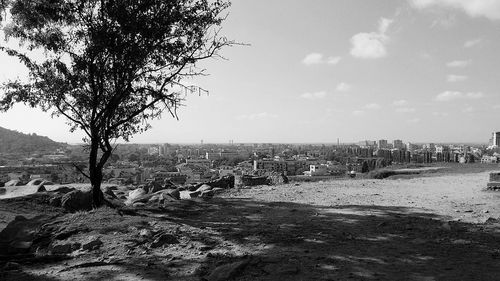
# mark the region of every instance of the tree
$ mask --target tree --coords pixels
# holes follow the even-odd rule
[[[182,84],[184,78],[204,74],[204,70],[197,67],[196,62],[217,56],[220,49],[234,43],[219,35],[221,24],[225,18],[224,14],[230,3],[220,0],[39,0],[1,0],[0,13],[3,17],[2,27],[7,39],[22,43],[21,47],[0,46],[7,54],[18,58],[29,69],[29,81],[10,81],[4,84],[0,109],[7,110],[19,102],[67,117],[71,132],[79,129],[84,132],[89,156],[88,171],[79,170],[90,180],[92,187],[92,205],[97,207],[103,204],[103,197],[100,189],[103,167],[113,153],[115,141],[120,138],[126,141],[133,135],[151,128],[148,121],[160,117],[165,110],[177,119],[177,109],[187,93],[205,91],[199,88],[187,87]],[[44,58],[34,55],[32,50],[44,51]]]

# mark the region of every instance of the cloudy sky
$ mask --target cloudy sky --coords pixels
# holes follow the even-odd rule
[[[211,75],[191,82],[211,91],[208,96],[190,95],[179,113],[179,122],[164,114],[164,119],[152,121],[153,129],[133,138],[133,142],[149,143],[158,142],[228,142],[315,142],[334,143],[339,137],[342,142],[384,139],[401,139],[414,142],[487,142],[492,131],[500,129],[500,0],[317,0],[313,1],[299,0],[234,0],[223,31],[230,38],[250,45],[225,49],[223,55],[229,60],[212,60],[202,64]],[[34,132],[56,140],[73,143],[81,141],[81,134],[69,133],[63,119],[51,119],[49,114],[17,105],[12,111],[0,115],[0,126],[24,132]],[[24,74],[23,67],[5,56],[0,54],[0,81]]]

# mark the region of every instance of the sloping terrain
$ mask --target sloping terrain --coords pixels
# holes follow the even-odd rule
[[[4,264],[0,280],[286,280],[497,280],[500,275],[500,193],[484,191],[483,184],[487,178],[486,173],[427,177],[408,180],[344,180],[319,183],[296,184],[233,190],[213,199],[181,200],[163,208],[134,208],[121,211],[105,208],[93,211],[62,215],[45,223],[38,234],[39,255],[58,249],[66,249],[67,255],[64,260],[37,260],[31,263],[20,260]],[[15,199],[0,200],[1,209],[11,212],[22,206]],[[96,247],[84,248],[91,243]]]

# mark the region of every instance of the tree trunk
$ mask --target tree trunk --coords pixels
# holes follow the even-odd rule
[[[102,171],[98,167],[94,167],[94,173],[90,172],[91,178],[91,184],[92,202],[92,206],[94,209],[99,207],[103,205],[104,203],[104,197],[101,188],[102,175]]]
[[[97,162],[98,152],[98,139],[94,137],[91,141],[91,145],[89,159],[89,173],[91,184],[91,194],[92,194],[91,198],[92,202],[91,203],[93,208],[97,208],[103,205],[104,201],[104,197],[101,190],[102,172],[102,167],[99,166]]]

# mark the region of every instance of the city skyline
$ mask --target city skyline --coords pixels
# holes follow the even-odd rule
[[[166,113],[162,119],[151,122],[152,129],[131,139],[132,143],[198,143],[202,138],[207,143],[226,143],[230,139],[237,143],[336,143],[338,137],[345,143],[354,143],[364,139],[400,139],[418,143],[487,143],[492,131],[500,131],[496,114],[500,109],[500,98],[498,85],[500,58],[495,54],[500,46],[500,39],[496,35],[500,22],[500,1],[427,0],[339,1],[287,1],[287,6],[280,1],[234,1],[222,31],[230,39],[249,44],[223,50],[222,55],[229,60],[214,60],[200,65],[211,75],[187,82],[208,90],[209,94],[189,95],[179,113],[179,122]],[[36,133],[61,142],[80,143],[83,133],[70,133],[63,117],[51,119],[50,114],[17,105],[9,112],[0,114],[0,126],[28,133]],[[0,82],[25,76],[24,67],[2,53],[0,57]]]

